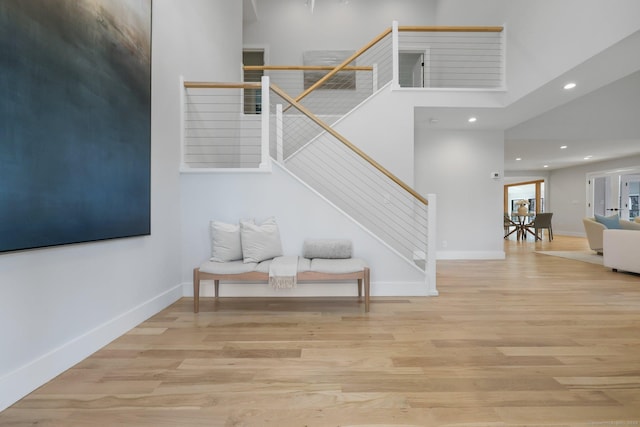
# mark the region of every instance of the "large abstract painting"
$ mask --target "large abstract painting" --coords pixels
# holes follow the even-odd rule
[[[150,162],[151,0],[0,0],[0,252],[11,251],[98,240],[145,235],[150,234]]]

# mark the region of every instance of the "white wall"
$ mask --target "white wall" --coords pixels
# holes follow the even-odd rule
[[[180,157],[179,134],[179,74],[195,79],[238,78],[238,65],[241,61],[241,3],[222,0],[153,0],[152,83],[151,236],[9,253],[0,255],[0,375],[0,410],[4,408],[182,296],[180,268],[180,187],[178,170]]]
[[[504,257],[502,220],[503,212],[503,179],[491,179],[491,172],[498,172],[503,177],[503,167],[504,135],[502,131],[436,131],[428,129],[428,125],[416,126],[415,165],[415,184],[417,191],[423,194],[434,193],[438,195],[437,214],[437,259],[499,259]]]
[[[342,120],[333,126],[336,130],[395,175],[410,186],[414,185],[413,161],[414,141],[414,123],[413,104],[406,101],[406,99],[391,91],[388,85],[384,90],[378,93]]]
[[[361,257],[369,263],[371,270],[371,295],[427,295],[427,287],[424,274],[342,214],[331,205],[275,163],[272,173],[242,173],[224,172],[203,174],[185,173],[181,178],[183,228],[182,233],[182,279],[185,284],[185,294],[192,294],[192,269],[210,257],[211,250],[209,228],[209,221],[213,219],[234,224],[241,219],[253,218],[259,223],[271,216],[275,217],[279,227],[285,255],[301,255],[304,238],[344,238],[352,240],[354,248],[354,257]],[[302,284],[296,289],[274,291],[264,283],[253,285],[221,285],[221,296],[267,296],[271,295],[288,296],[311,295],[354,295],[355,288],[332,283],[314,284]],[[211,295],[211,289],[204,289],[203,295]]]
[[[304,1],[278,0],[261,0],[258,4],[259,20],[245,24],[243,33],[245,46],[269,46],[269,65],[302,65],[302,52],[313,50],[358,50],[390,26],[393,20],[397,20],[403,25],[428,25],[432,23],[435,15],[435,0],[374,0],[343,2],[317,0],[313,15]]]
[[[586,236],[582,220],[586,213],[586,178],[587,173],[611,171],[623,168],[640,167],[640,154],[620,159],[586,164],[579,166],[550,171],[548,188],[549,196],[549,207],[548,212],[553,212],[553,226],[554,234],[561,235]]]
[[[640,29],[640,2],[635,0],[496,0],[470,1],[466,0],[441,0],[437,2],[436,25],[507,25],[507,56],[506,63],[508,92],[504,103],[508,104],[527,94],[596,54]]]

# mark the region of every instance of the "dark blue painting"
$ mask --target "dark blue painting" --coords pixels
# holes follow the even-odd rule
[[[151,0],[0,0],[0,252],[150,234]]]

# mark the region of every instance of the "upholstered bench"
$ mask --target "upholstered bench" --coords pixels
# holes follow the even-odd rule
[[[370,294],[370,271],[366,263],[362,260],[357,258],[331,259],[318,258],[310,259],[299,257],[297,269],[297,281],[337,281],[356,280],[358,288],[358,298],[362,297],[362,289],[364,283],[364,294],[365,312],[369,312]],[[268,282],[270,266],[273,260],[267,260],[257,263],[252,262],[246,263],[241,260],[224,262],[206,261],[193,270],[194,313],[199,312],[199,304],[200,284],[201,280],[214,280],[214,295],[217,300],[219,296],[219,285],[221,281],[238,282]]]
[[[274,288],[291,288],[303,281],[345,281],[356,280],[358,287],[358,298],[362,297],[362,288],[364,283],[365,312],[369,312],[370,288],[370,273],[366,262],[357,258],[352,258],[352,245],[350,240],[342,239],[308,239],[304,241],[302,257],[283,255],[278,226],[274,218],[270,217],[260,224],[256,224],[254,220],[244,220],[235,225],[216,221],[210,221],[211,247],[211,258],[193,270],[194,312],[199,312],[199,297],[201,280],[214,280],[215,299],[219,297],[219,285],[221,281],[236,282],[266,282]]]

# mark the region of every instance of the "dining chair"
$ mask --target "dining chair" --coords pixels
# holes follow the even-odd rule
[[[538,213],[533,221],[529,226],[529,227],[534,229],[534,233],[537,240],[542,240],[542,230],[547,228],[549,241],[553,240],[553,236],[551,218],[552,220],[553,213]]]
[[[519,225],[511,219],[507,213],[504,213],[504,238],[507,239],[510,235],[519,230]],[[513,230],[511,230],[511,227],[513,227]]]

